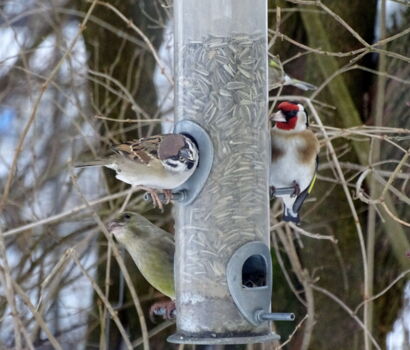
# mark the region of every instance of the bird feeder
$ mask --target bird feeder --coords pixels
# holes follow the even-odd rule
[[[292,314],[270,314],[272,282],[271,260],[269,246],[269,191],[270,137],[267,114],[268,109],[267,74],[267,0],[175,0],[175,44],[176,132],[186,134],[197,143],[200,156],[198,168],[190,179],[176,191],[175,219],[176,239],[175,273],[177,316],[177,333],[168,338],[169,342],[200,344],[237,344],[263,342],[280,338],[271,329],[269,320],[292,319]]]

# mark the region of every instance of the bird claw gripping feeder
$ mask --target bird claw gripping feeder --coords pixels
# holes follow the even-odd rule
[[[175,19],[176,125],[175,131],[191,137],[198,145],[200,160],[194,175],[178,189],[175,208],[176,247],[175,264],[175,275],[177,318],[177,333],[168,338],[169,342],[199,344],[239,344],[265,342],[280,338],[271,329],[270,320],[293,320],[293,314],[270,314],[272,283],[271,259],[269,248],[269,189],[270,139],[267,114],[268,107],[267,76],[267,0],[174,0]]]

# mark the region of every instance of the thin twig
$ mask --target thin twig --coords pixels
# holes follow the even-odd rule
[[[144,315],[138,296],[134,287],[130,276],[123,259],[120,253],[111,236],[107,230],[104,224],[98,215],[89,204],[87,200],[84,196],[78,184],[74,175],[71,175],[71,179],[74,186],[77,190],[80,196],[87,206],[87,208],[92,210],[93,217],[109,242],[111,243],[113,254],[127,283],[135,307],[137,312],[140,324],[142,334],[144,341],[144,350],[149,350],[149,343],[148,332],[146,323]]]
[[[405,226],[410,227],[410,222],[403,220],[396,216],[390,209],[385,202],[382,202],[381,205],[383,208],[392,219]]]
[[[354,313],[357,314],[357,313],[361,307],[365,304],[373,301],[384,295],[387,292],[398,282],[403,278],[409,273],[410,273],[410,269],[408,270],[407,270],[398,275],[389,285],[380,292],[373,296],[367,300],[363,301],[355,308]]]
[[[304,321],[308,319],[309,315],[307,313],[303,318],[296,326],[292,333],[289,335],[287,340],[280,345],[280,346],[275,348],[275,350],[279,350],[284,348],[292,339],[301,326],[303,325]]]
[[[95,118],[98,119],[106,120],[115,122],[120,123],[158,123],[162,121],[162,119],[119,119],[106,117],[98,115],[96,115]]]
[[[11,270],[9,264],[6,251],[6,246],[4,241],[4,237],[0,228],[0,260],[3,264],[0,264],[1,269],[0,276],[7,302],[11,308],[11,312],[13,321],[15,340],[15,344],[17,349],[22,348],[22,341],[20,331],[20,325],[22,323],[19,317],[19,314],[16,303],[15,292],[13,285],[13,278],[11,274]]]
[[[104,294],[98,285],[92,277],[83,266],[76,255],[76,252],[73,250],[71,250],[71,255],[70,255],[79,268],[83,274],[90,282],[93,288],[108,310],[111,316],[116,324],[121,335],[122,336],[126,346],[129,350],[133,349],[132,345],[129,339],[128,340],[128,335],[121,322],[119,319],[117,314],[110,304],[109,300],[107,300]]]
[[[148,334],[149,338],[153,337],[153,336],[158,334],[171,326],[175,325],[175,321],[173,320],[169,320],[163,322],[154,328],[150,330]],[[132,343],[133,347],[135,348],[143,344],[143,339],[144,338],[140,337]]]
[[[23,300],[23,301],[29,309],[36,320],[37,324],[38,323],[45,333],[47,335],[48,339],[55,349],[59,350],[63,350],[62,346],[59,343],[48,328],[47,324],[40,314],[36,311],[36,309],[32,303],[31,303],[30,299],[16,281],[12,280],[13,284],[13,287]]]
[[[109,3],[101,1],[96,1],[97,4],[104,6],[108,8],[112,11],[128,25],[132,29],[139,34],[147,45],[151,52],[154,58],[161,70],[161,73],[165,75],[169,83],[172,85],[174,84],[173,79],[168,73],[165,66],[162,61],[159,57],[157,52],[150,40],[147,37],[133,22],[131,19],[129,19],[122,13],[116,7]]]
[[[316,233],[311,233],[307,231],[302,229],[302,228],[291,222],[289,222],[288,225],[294,229],[294,230],[303,235],[308,237],[320,240],[330,240],[332,243],[337,244],[338,241],[337,240],[334,236],[330,235],[323,235]]]
[[[129,195],[129,193],[135,191],[132,187],[126,190],[112,194],[90,202],[86,205],[86,204],[81,205],[69,210],[48,217],[29,224],[23,225],[9,230],[4,232],[3,235],[5,237],[29,230],[42,225],[54,223],[71,216],[76,214],[88,208],[88,205],[91,207],[119,198]]]
[[[378,350],[381,350],[381,348],[373,336],[365,326],[364,324],[347,305],[341,300],[336,296],[327,290],[318,286],[312,284],[312,288],[317,291],[327,296],[331,299],[333,300],[345,310],[356,322],[363,330],[367,335],[371,341]]]

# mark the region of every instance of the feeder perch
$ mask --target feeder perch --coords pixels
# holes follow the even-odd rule
[[[270,320],[292,320],[293,314],[271,314],[270,307],[272,284],[272,271],[270,254],[269,195],[270,135],[268,121],[267,39],[267,0],[175,0],[175,112],[177,123],[174,131],[191,137],[197,143],[200,158],[198,167],[190,179],[176,190],[175,211],[176,250],[175,257],[176,317],[177,333],[168,338],[169,342],[193,344],[235,344],[258,343],[279,339],[278,335],[272,332]]]
[[[275,197],[279,197],[287,195],[292,195],[295,191],[296,190],[292,187],[285,187],[281,188],[277,188],[273,191],[272,191],[271,195]]]
[[[182,201],[186,198],[187,194],[183,191],[179,191],[181,192],[172,192],[172,197],[170,198],[174,201],[178,201],[176,202]],[[158,197],[161,202],[164,203],[168,200],[167,199],[164,193],[157,193]],[[147,201],[151,202],[153,201],[152,196],[150,193],[146,192],[143,197],[144,200]]]
[[[189,179],[175,190],[176,193],[183,193],[186,194],[177,201],[183,205],[188,205],[194,201],[204,186],[207,180],[212,167],[214,152],[212,141],[208,134],[201,126],[190,120],[181,120],[176,125],[174,129],[174,133],[184,134],[184,135],[189,137],[196,143],[200,156],[200,160],[196,170]]]

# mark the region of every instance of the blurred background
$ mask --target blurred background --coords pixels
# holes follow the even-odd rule
[[[0,4],[0,309],[0,349],[130,349],[123,337],[125,331],[133,348],[144,348],[142,338],[149,339],[149,349],[184,349],[166,342],[166,338],[176,330],[172,321],[152,323],[147,316],[148,307],[162,296],[146,283],[127,254],[117,250],[101,231],[101,221],[106,222],[124,208],[137,211],[168,231],[173,232],[172,208],[168,206],[163,214],[143,200],[141,192],[131,192],[126,184],[115,180],[112,171],[97,169],[74,170],[73,162],[106,153],[110,144],[173,129],[173,37],[172,0],[113,0],[108,2],[77,0],[2,0]],[[278,95],[304,96],[312,102],[323,127],[312,117],[311,124],[321,143],[320,164],[315,189],[303,209],[302,230],[280,223],[280,201],[272,201],[271,237],[274,268],[273,311],[295,311],[296,322],[274,325],[283,343],[224,347],[232,349],[410,349],[410,185],[410,64],[410,2],[406,0],[353,0],[349,1],[269,0],[269,53],[279,56],[287,74],[319,86],[314,92],[305,92],[289,86],[270,91],[272,104]],[[125,283],[117,263],[118,259],[124,261],[133,283]],[[135,288],[138,298],[131,297],[130,289]],[[140,304],[146,317],[138,316]]]

